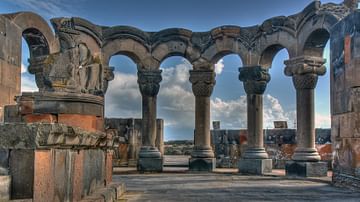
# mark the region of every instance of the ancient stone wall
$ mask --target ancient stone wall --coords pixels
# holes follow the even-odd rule
[[[143,127],[141,119],[136,119],[128,118],[130,119],[112,118],[105,118],[105,126],[106,130],[116,130],[117,136],[119,143],[118,147],[114,148],[113,166],[123,166],[136,167],[139,156],[140,149],[142,145],[142,127]],[[163,155],[164,153],[164,145],[163,138],[164,121],[161,119],[157,119],[157,125],[156,146]]]
[[[216,130],[212,130],[211,135],[212,139],[211,143],[214,150],[217,161],[217,167],[227,167],[236,168],[239,159],[242,158],[244,152],[247,146],[248,133],[246,129],[238,130],[223,130],[220,129]],[[273,161],[273,168],[280,169],[284,169],[286,161],[290,161],[296,147],[296,129],[265,129],[264,132],[265,144],[265,148],[270,157]],[[316,129],[316,148],[321,156],[321,160],[327,162],[330,170],[332,167],[332,154],[331,129]]]
[[[341,21],[332,29],[331,42],[331,101],[332,123],[332,136],[334,144],[334,170],[333,181],[336,185],[360,188],[360,98],[360,30],[360,12],[357,11],[352,14]]]

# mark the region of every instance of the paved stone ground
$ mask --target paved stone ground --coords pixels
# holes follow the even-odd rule
[[[323,178],[299,179],[290,179],[283,176],[266,176],[262,177],[250,176],[242,176],[237,174],[221,173],[212,173],[204,174],[183,172],[185,173],[138,174],[114,175],[114,181],[126,182],[127,193],[123,197],[122,201],[185,201],[187,202],[194,201],[287,201],[353,201],[360,202],[360,193],[345,189],[333,187],[330,183],[331,181],[330,177]]]

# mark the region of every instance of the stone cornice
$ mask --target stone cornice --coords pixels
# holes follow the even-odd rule
[[[326,68],[324,65],[326,62],[326,60],[320,57],[303,56],[301,57],[293,58],[289,60],[283,61],[286,66],[286,67],[284,71],[285,75],[289,76],[300,75],[309,74],[324,75],[326,72]]]
[[[6,123],[4,124],[0,124],[0,148],[9,149],[38,149],[61,148],[70,148],[74,149],[81,148],[105,148],[103,149],[112,148],[118,142],[113,131],[109,133],[100,132],[91,132],[75,127],[68,126],[63,124],[37,123],[28,124],[22,123]]]

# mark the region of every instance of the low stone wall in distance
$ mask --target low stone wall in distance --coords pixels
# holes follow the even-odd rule
[[[217,159],[217,167],[230,168],[237,168],[238,161],[242,157],[242,153],[244,152],[247,145],[247,129],[241,129],[239,130],[211,130],[211,143]],[[264,129],[265,146],[266,150],[273,161],[273,168],[283,169],[286,161],[291,160],[291,156],[292,156],[296,147],[296,129]],[[321,160],[328,162],[330,168],[331,168],[332,161],[331,129],[316,129],[316,147],[321,156]]]

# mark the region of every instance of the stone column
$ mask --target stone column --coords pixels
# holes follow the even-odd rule
[[[327,167],[326,163],[319,162],[320,160],[320,156],[315,147],[315,126],[314,103],[314,90],[316,86],[319,75],[323,75],[326,73],[326,69],[324,65],[325,61],[323,58],[316,57],[304,56],[285,61],[286,68],[284,73],[288,76],[292,76],[293,82],[296,89],[297,115],[297,132],[296,136],[297,142],[297,146],[291,162],[287,162],[286,167],[287,175],[292,175],[308,177],[313,176],[326,176]]]
[[[157,115],[156,104],[157,96],[160,87],[160,83],[162,79],[161,74],[162,70],[151,70],[147,71],[138,71],[138,82],[141,94],[142,94],[142,145],[139,153],[138,170],[141,171],[162,171],[163,161],[161,154],[155,145],[156,137],[156,130],[157,126],[156,121]]]
[[[249,67],[244,67],[239,69],[239,80],[244,82],[244,87],[247,94],[247,119],[248,141],[248,146],[239,162],[239,172],[247,174],[257,174],[261,175],[272,171],[272,160],[268,158],[268,154],[266,152],[264,147],[263,124],[263,94],[266,88],[267,84],[270,80],[270,76],[267,69],[260,66],[251,66]]]
[[[195,134],[194,141],[195,145],[189,163],[189,169],[193,171],[211,171],[215,169],[216,164],[214,156],[214,153],[210,144],[210,97],[212,93],[215,82],[215,73],[211,70],[190,70],[190,81],[192,84],[192,89],[195,96]]]

